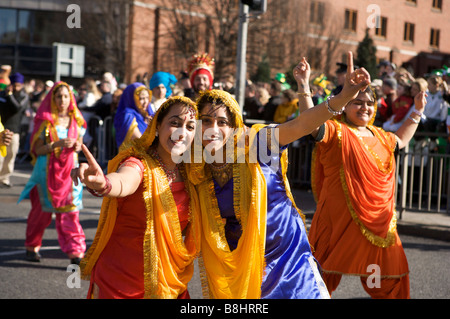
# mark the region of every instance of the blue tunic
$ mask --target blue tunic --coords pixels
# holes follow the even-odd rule
[[[287,146],[283,146],[279,153],[271,154],[270,161],[264,163],[261,159],[258,151],[258,161],[265,178],[267,186],[267,212],[265,258],[266,266],[263,280],[261,297],[269,299],[308,299],[329,298],[328,292],[320,274],[310,248],[305,227],[303,220],[287,194],[281,170],[280,156]],[[231,249],[237,245],[236,237],[239,238],[241,231],[240,227],[236,227],[232,221],[232,215],[234,215],[233,202],[233,184],[231,180],[221,188],[215,182],[215,190],[222,217],[231,221],[228,231],[225,232]],[[270,163],[278,163],[278,165],[271,166]],[[235,231],[233,235],[231,230],[232,226]],[[262,129],[257,135],[258,141],[260,134]]]
[[[22,201],[24,199],[29,198],[29,194],[34,187],[37,186],[41,205],[44,212],[51,212],[59,213],[52,205],[47,190],[47,177],[48,155],[39,155],[37,158],[30,178],[20,196],[18,202]],[[83,209],[82,198],[83,185],[79,182],[76,186],[73,182],[72,192],[73,204],[76,205],[76,211]],[[57,125],[56,128],[59,139],[67,138],[68,134],[68,129]],[[74,152],[74,167],[78,167],[78,154]],[[82,127],[80,130],[80,136],[84,136],[86,129]]]

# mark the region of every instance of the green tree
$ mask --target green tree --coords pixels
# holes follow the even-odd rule
[[[264,54],[260,63],[259,61],[258,67],[256,73],[252,76],[251,80],[254,82],[262,82],[269,83],[271,80],[271,71],[270,64],[269,62],[266,54]]]
[[[376,78],[377,74],[376,46],[375,47],[372,39],[369,34],[369,30],[367,27],[364,39],[359,43],[357,50],[357,58],[354,63],[360,67],[364,67],[370,74],[372,79]]]

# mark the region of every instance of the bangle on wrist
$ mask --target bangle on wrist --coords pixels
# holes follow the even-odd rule
[[[102,197],[106,196],[111,192],[112,186],[112,185],[109,179],[104,175],[104,176],[106,183],[106,184],[102,189],[98,190],[94,190],[86,186],[86,189],[94,196],[98,197]]]
[[[312,96],[311,92],[306,92],[300,93],[302,92],[297,92],[297,95],[301,97],[310,97]]]
[[[415,123],[415,124],[419,124],[420,122],[420,117],[419,120],[415,119],[413,117],[412,118],[410,114],[409,119]]]
[[[414,109],[412,113],[414,113],[420,117],[421,118],[423,114],[422,112],[415,110]]]
[[[336,111],[337,110],[335,110],[330,107],[329,100],[330,100],[332,96],[328,96],[326,100],[325,101],[327,108],[329,113],[333,114],[333,116],[335,116],[339,115],[343,113],[343,110],[344,108],[341,109]]]

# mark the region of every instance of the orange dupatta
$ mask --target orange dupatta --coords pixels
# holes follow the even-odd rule
[[[199,204],[197,193],[193,184],[189,182],[185,176],[185,181],[190,200],[190,222],[186,229],[186,235],[183,239],[176,205],[165,173],[156,160],[151,157],[147,152],[155,137],[157,118],[162,110],[180,101],[188,105],[193,102],[183,97],[175,97],[163,104],[155,115],[155,117],[141,138],[133,140],[129,146],[123,150],[108,163],[108,172],[115,172],[123,160],[130,157],[136,157],[141,159],[144,165],[144,191],[142,195],[146,208],[146,227],[143,244],[144,264],[144,298],[169,298],[176,299],[178,295],[187,289],[187,285],[192,277],[194,268],[193,261],[198,256],[200,249],[200,227]],[[83,279],[89,279],[91,272],[108,241],[113,231],[118,211],[117,198],[104,197],[96,235],[93,243],[86,256],[81,263],[81,275]]]
[[[365,238],[375,245],[381,247],[389,247],[395,243],[396,220],[394,191],[395,187],[395,165],[394,152],[396,140],[394,134],[388,134],[384,130],[370,125],[366,127],[373,132],[380,143],[386,148],[390,155],[387,167],[373,149],[367,145],[361,137],[354,131],[342,122],[336,120],[328,122],[336,127],[337,136],[342,155],[342,165],[340,169],[341,182],[348,208],[354,221],[359,227]],[[313,165],[313,190],[317,198],[320,193],[324,177],[323,167],[319,160],[314,160]],[[314,151],[314,158],[320,158],[320,148],[316,147]]]

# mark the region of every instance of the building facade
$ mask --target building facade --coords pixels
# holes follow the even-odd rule
[[[2,0],[0,4],[0,64],[11,64],[14,70],[29,76],[50,78],[54,75],[52,43],[57,42],[85,45],[86,49],[85,74],[95,76],[107,71],[113,72],[121,82],[129,83],[158,71],[167,71],[179,76],[179,72],[186,69],[188,57],[196,52],[207,52],[215,58],[217,75],[235,72],[237,34],[238,30],[239,0],[171,0],[88,0]],[[345,54],[349,49],[354,52],[368,29],[376,47],[378,60],[386,59],[399,65],[407,65],[419,76],[450,63],[450,39],[448,32],[450,25],[450,4],[448,0],[268,0],[268,11],[258,18],[252,17],[249,21],[247,56],[248,77],[254,73],[262,59],[269,61],[272,73],[286,72],[303,56],[307,56],[314,69],[333,75],[336,62],[345,62]],[[76,3],[81,9],[81,27],[71,27],[68,23],[71,13],[68,6]]]

